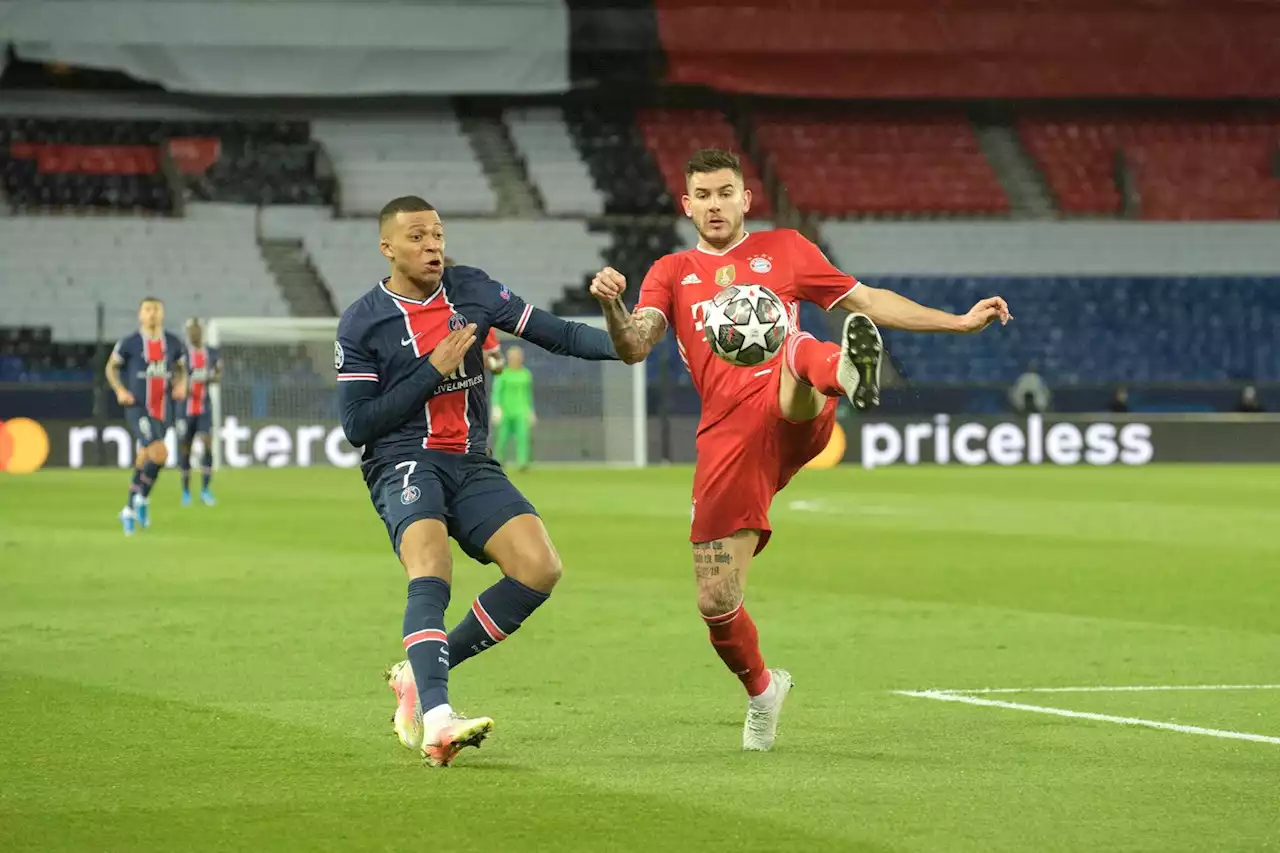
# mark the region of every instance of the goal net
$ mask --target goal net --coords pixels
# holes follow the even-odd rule
[[[206,321],[206,343],[220,350],[222,381],[209,390],[214,428],[214,464],[218,467],[336,465],[349,468],[359,464],[359,455],[342,436],[333,361],[338,318],[251,318],[221,317]],[[498,332],[503,347],[520,344],[533,379],[536,425],[532,432],[533,463],[586,463],[643,466],[647,461],[646,391],[644,364],[631,366],[618,362],[593,362],[552,355],[537,347]],[[602,319],[579,320],[603,328]]]

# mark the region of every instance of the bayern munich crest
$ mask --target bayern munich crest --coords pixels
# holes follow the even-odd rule
[[[451,331],[457,331],[463,328],[467,325],[467,320],[462,314],[455,312],[450,317],[448,321],[448,326]]]
[[[402,490],[401,497],[402,504],[407,505],[411,504],[419,500],[420,496],[420,491],[418,487],[413,485],[409,485]]]
[[[771,258],[767,256],[762,255],[753,257],[749,260],[749,267],[754,273],[761,274],[765,274],[770,272],[772,268]]]

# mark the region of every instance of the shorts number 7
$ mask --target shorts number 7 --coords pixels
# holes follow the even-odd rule
[[[394,466],[396,470],[407,467],[408,470],[404,473],[402,488],[406,490],[409,486],[409,479],[416,469],[418,463],[415,459],[399,463]]]

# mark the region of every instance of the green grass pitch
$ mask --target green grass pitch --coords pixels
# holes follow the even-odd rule
[[[166,472],[153,495],[154,529],[126,541],[113,518],[127,489],[125,473],[48,471],[25,478],[0,474],[0,851],[546,850],[551,851],[1248,851],[1280,845],[1280,745],[898,695],[893,691],[1071,686],[1264,685],[1280,682],[1280,471],[1264,468],[1167,467],[1143,469],[846,469],[802,474],[774,505],[775,540],[753,568],[748,599],[770,664],[788,667],[797,679],[773,754],[739,752],[744,696],[713,654],[693,605],[688,535],[690,470],[538,470],[517,479],[542,512],[567,566],[562,586],[516,637],[456,670],[451,693],[460,709],[495,717],[495,736],[447,770],[428,770],[395,740],[388,722],[394,704],[379,671],[398,657],[404,581],[355,471],[255,470],[219,475],[217,508],[178,508],[176,472]],[[987,699],[1280,738],[1280,690],[987,694]],[[452,615],[497,575],[458,557]]]

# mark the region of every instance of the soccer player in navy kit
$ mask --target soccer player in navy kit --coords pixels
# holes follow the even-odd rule
[[[124,533],[130,536],[138,526],[144,529],[150,526],[149,495],[159,474],[168,458],[164,437],[172,412],[171,400],[183,400],[186,393],[185,347],[177,337],[164,330],[164,306],[161,300],[148,296],[141,303],[139,309],[139,330],[119,340],[108,359],[105,373],[108,381],[125,413],[126,423],[135,441],[141,448],[137,454],[126,504],[120,515]]]
[[[182,487],[181,504],[188,507],[191,503],[190,478],[194,454],[193,449],[195,441],[199,439],[202,446],[200,463],[201,475],[200,499],[207,507],[216,504],[211,490],[212,472],[212,418],[209,396],[209,385],[221,381],[221,367],[218,350],[204,345],[203,329],[198,319],[190,318],[186,325],[188,344],[187,353],[188,387],[185,408],[177,421],[179,463]]]
[[[486,453],[488,416],[481,348],[474,346],[494,326],[553,352],[598,361],[618,358],[606,332],[560,319],[531,306],[477,268],[444,265],[444,227],[434,207],[416,196],[389,201],[380,214],[380,249],[391,265],[390,275],[346,309],[340,321],[335,356],[343,428],[350,443],[363,449],[361,467],[370,495],[409,578],[402,639],[409,660],[392,668],[387,677],[398,698],[394,729],[405,747],[420,748],[429,766],[447,766],[464,746],[478,746],[494,725],[489,717],[461,718],[448,705],[449,668],[507,638],[549,596],[561,574],[561,562],[536,511]],[[499,565],[504,577],[480,594],[465,617],[446,634],[444,616],[449,601],[452,570],[450,536],[471,558]]]

